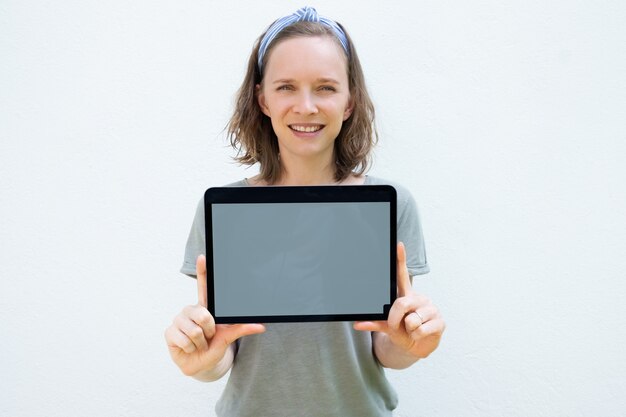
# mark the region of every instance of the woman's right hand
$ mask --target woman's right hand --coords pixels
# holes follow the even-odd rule
[[[218,379],[230,369],[234,356],[231,344],[243,336],[265,332],[265,327],[260,324],[252,324],[216,325],[213,317],[207,309],[207,276],[205,256],[201,255],[197,257],[196,266],[198,297],[198,304],[186,306],[174,319],[172,323],[165,331],[165,337],[172,359],[185,375],[192,376],[205,380],[211,380]]]

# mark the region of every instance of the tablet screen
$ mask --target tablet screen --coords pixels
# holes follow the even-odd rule
[[[395,190],[391,194],[388,189],[376,196],[370,186],[348,187],[272,187],[213,189],[205,203],[207,218],[207,255],[209,309],[218,323],[381,319],[386,318],[389,307],[395,297]]]

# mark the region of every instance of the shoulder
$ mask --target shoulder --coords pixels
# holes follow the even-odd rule
[[[203,193],[197,204],[196,213],[196,218],[200,218],[203,219],[204,217],[204,193]],[[243,179],[238,181],[223,185],[219,186],[222,187],[245,187],[249,186],[247,179]]]
[[[366,178],[365,185],[390,185],[396,189],[398,206],[402,207],[408,204],[414,204],[414,199],[410,191],[404,186],[398,182],[378,177],[368,175]]]
[[[243,179],[238,181],[221,186],[224,187],[245,187],[249,186],[248,181],[247,179]]]

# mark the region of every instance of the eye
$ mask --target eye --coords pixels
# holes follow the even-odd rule
[[[335,92],[336,90],[336,88],[330,85],[324,85],[319,87],[319,90],[324,91]]]
[[[293,91],[294,89],[293,85],[287,84],[283,84],[285,85],[279,85],[276,90],[279,91]]]

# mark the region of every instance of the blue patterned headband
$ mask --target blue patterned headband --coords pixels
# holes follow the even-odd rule
[[[319,16],[317,12],[313,7],[305,6],[294,13],[288,16],[283,17],[274,22],[269,28],[262,39],[260,43],[258,55],[258,67],[261,72],[263,71],[263,60],[268,46],[283,29],[297,22],[303,21],[319,23],[331,29],[338,39],[347,55],[349,56],[349,50],[347,38],[345,33],[337,23],[330,19]]]

